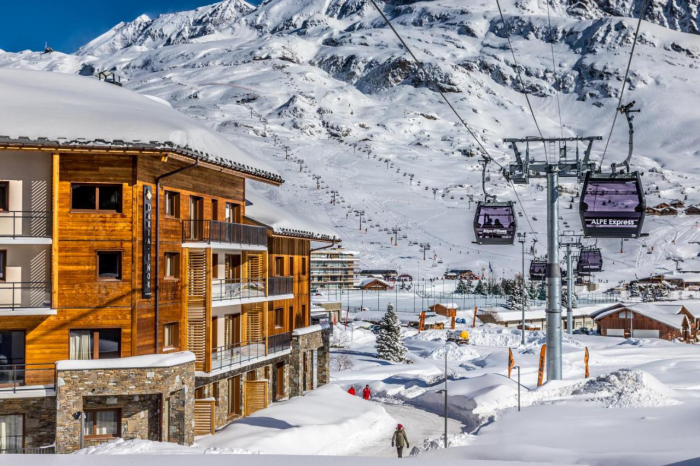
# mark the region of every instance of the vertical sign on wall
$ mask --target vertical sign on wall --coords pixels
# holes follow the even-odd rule
[[[151,256],[152,248],[152,188],[149,186],[144,186],[143,201],[143,243],[142,266],[142,297],[149,300],[152,296],[152,274],[151,270],[152,254]]]

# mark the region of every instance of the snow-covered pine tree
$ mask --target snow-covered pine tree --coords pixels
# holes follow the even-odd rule
[[[642,302],[651,302],[655,301],[655,295],[654,293],[651,285],[645,287],[642,292],[641,295]]]
[[[503,279],[501,283],[501,287],[503,295],[508,296],[512,294],[513,293],[514,281],[506,279]]]
[[[639,297],[640,295],[640,291],[639,286],[637,282],[632,282],[629,287],[629,296],[632,297]]]
[[[465,281],[465,287],[466,289],[465,294],[470,294],[474,293],[474,289],[473,284],[471,278],[467,278]]]
[[[568,295],[568,288],[563,288],[562,291],[561,299],[561,303],[562,307],[566,307],[567,303]],[[578,307],[578,303],[577,302],[578,298],[577,294],[574,289],[574,291],[572,297],[572,308],[576,308]]]
[[[547,292],[546,285],[544,281],[542,281],[539,286],[537,292],[537,299],[541,301],[545,301],[547,298]]]
[[[528,294],[530,299],[535,300],[533,299],[537,299],[538,291],[535,285],[535,282],[531,280],[527,289]]]
[[[406,362],[405,354],[406,349],[401,337],[401,327],[397,316],[394,310],[394,306],[390,303],[387,307],[387,310],[379,325],[380,329],[379,333],[376,339],[377,356],[381,359],[396,362]]]
[[[524,311],[530,311],[530,306],[529,297],[526,290],[525,295],[526,298],[523,303],[523,298],[522,282],[520,279],[516,279],[516,280],[512,282],[511,293],[507,297],[507,301],[506,305],[509,310],[521,311],[523,308],[523,304],[525,305]]]
[[[467,292],[467,288],[465,283],[463,279],[460,278],[455,290],[455,293],[460,294],[466,294]]]
[[[504,295],[503,290],[500,283],[496,282],[494,282],[491,289],[491,293],[490,294],[497,296],[502,296]]]
[[[487,290],[486,289],[482,281],[480,280],[479,280],[474,290],[474,294],[479,295],[486,295]]]

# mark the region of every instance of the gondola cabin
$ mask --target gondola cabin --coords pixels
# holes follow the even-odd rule
[[[578,275],[589,275],[592,273],[602,272],[603,268],[603,258],[600,249],[596,248],[592,248],[590,249],[585,249],[581,251],[576,267],[576,271]]]
[[[544,281],[546,277],[547,262],[543,260],[532,260],[530,266],[530,279],[533,281]]]
[[[587,172],[579,205],[580,214],[585,237],[618,238],[636,238],[640,236],[642,229],[645,212],[645,200],[641,180],[639,173],[605,174]]]
[[[492,245],[513,245],[517,228],[517,224],[512,202],[487,201],[478,203],[474,223],[474,230],[477,244]]]

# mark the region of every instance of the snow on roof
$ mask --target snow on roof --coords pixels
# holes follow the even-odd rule
[[[196,359],[194,354],[188,351],[165,354],[158,354],[112,359],[80,360],[64,360],[56,363],[56,371],[82,370],[109,369],[134,369],[161,368],[172,367],[192,362]]]
[[[370,277],[368,278],[364,278],[364,279],[360,281],[360,287],[363,287],[373,282],[378,282],[388,287],[392,286],[386,281],[380,278],[374,277]]]
[[[634,303],[623,305],[617,308],[610,309],[595,316],[595,321],[620,311],[626,309],[671,327],[680,329],[687,316],[680,314],[683,306],[679,304]]]
[[[700,318],[700,301],[696,300],[687,300],[683,301],[678,301],[674,303],[681,305],[695,318]]]
[[[2,68],[0,74],[0,144],[24,145],[93,147],[145,149],[167,151],[194,157],[250,175],[279,183],[283,182],[281,176],[266,164],[241,149],[216,132],[205,127],[161,102],[117,86],[88,77],[49,72],[8,69]]]
[[[292,213],[285,208],[268,200],[261,196],[247,190],[246,199],[245,217],[256,222],[272,229],[275,234],[306,238],[321,241],[339,241],[340,237],[335,230],[320,223]]]
[[[292,334],[294,336],[298,336],[305,335],[326,330],[330,328],[330,324],[325,323],[318,324],[309,326],[301,328],[295,329]]]
[[[459,305],[453,302],[449,302],[451,303],[437,303],[429,307],[440,306],[444,307],[447,309],[458,309],[459,307]]]
[[[494,312],[497,322],[518,322],[522,320],[522,315],[521,311],[514,311],[504,310]],[[535,320],[546,319],[546,311],[543,309],[536,309],[525,312],[525,320]],[[577,317],[584,316],[589,316],[590,308],[584,307],[572,309],[572,315]],[[566,317],[566,310],[562,309],[562,317]]]

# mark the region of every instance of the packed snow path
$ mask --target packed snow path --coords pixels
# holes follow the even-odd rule
[[[410,452],[414,446],[421,446],[425,440],[439,438],[444,435],[444,417],[407,405],[375,401],[381,404],[389,415],[404,426],[411,447],[403,450],[404,457],[409,456]],[[354,456],[381,457],[395,457],[397,453],[395,448],[391,446],[391,438],[382,437],[369,444],[358,445],[357,451],[350,454]],[[465,427],[462,423],[448,416],[448,435],[460,434]]]

